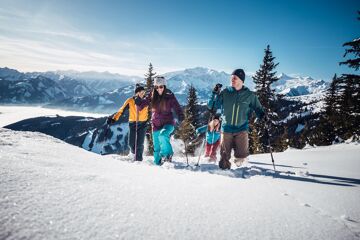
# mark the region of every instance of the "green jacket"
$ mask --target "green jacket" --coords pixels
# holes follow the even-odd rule
[[[261,118],[265,115],[264,110],[260,103],[256,94],[244,86],[243,88],[237,91],[232,87],[228,87],[221,91],[219,95],[213,93],[208,103],[208,108],[210,109],[214,106],[214,110],[220,109],[222,115],[222,131],[229,133],[234,133],[242,131],[248,131],[249,119],[254,110],[258,118]]]

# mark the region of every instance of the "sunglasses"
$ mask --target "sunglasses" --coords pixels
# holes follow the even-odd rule
[[[155,89],[163,89],[164,87],[164,85],[159,85],[161,86],[155,86]]]

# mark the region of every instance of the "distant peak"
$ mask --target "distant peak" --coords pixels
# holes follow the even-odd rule
[[[281,73],[278,77],[281,79],[286,80],[293,79],[293,77],[291,77],[284,73]]]

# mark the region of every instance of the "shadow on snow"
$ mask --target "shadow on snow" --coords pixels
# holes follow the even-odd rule
[[[188,164],[181,162],[174,161],[170,163],[164,163],[161,168],[178,170],[185,171],[195,172],[199,172],[217,175],[234,178],[241,178],[246,179],[250,178],[254,176],[265,176],[280,179],[290,180],[329,185],[352,187],[355,187],[360,184],[360,179],[349,178],[308,173],[304,167],[299,167],[286,165],[276,164],[275,165],[276,168],[282,167],[291,168],[287,171],[278,170],[274,171],[271,164],[250,161],[248,166],[227,170],[221,170],[217,164],[208,163],[204,163],[197,167],[193,165],[186,166]],[[293,169],[302,169],[306,172],[298,172],[290,171]],[[125,160],[130,161],[128,158],[115,158],[121,160]],[[268,166],[271,168],[264,167],[264,165]]]

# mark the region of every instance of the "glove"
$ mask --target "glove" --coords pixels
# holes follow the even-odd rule
[[[213,92],[217,94],[220,93],[221,87],[222,89],[222,84],[218,83],[217,83],[213,90]]]
[[[111,117],[113,116],[109,116],[107,119],[107,124],[110,124],[108,125],[115,123],[115,120]]]
[[[134,101],[135,99],[135,104],[139,106],[140,104],[141,106],[142,99],[138,96],[136,97],[135,97]]]

